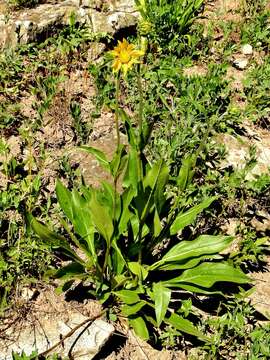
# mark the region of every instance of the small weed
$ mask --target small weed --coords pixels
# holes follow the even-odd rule
[[[142,37],[149,40],[150,47],[156,47],[158,51],[167,51],[179,54],[181,53],[182,44],[186,42],[188,43],[191,37],[188,33],[190,28],[202,7],[203,5],[203,0],[174,0],[176,1],[168,0],[137,0],[135,1],[142,18],[142,20],[139,25],[139,32]]]
[[[250,44],[259,49],[265,50],[267,52],[269,48],[270,42],[270,27],[269,18],[270,10],[265,10],[260,12],[250,19],[242,24],[241,29],[241,42],[244,44]],[[258,2],[255,1],[254,4]]]
[[[263,64],[257,66],[250,71],[247,76],[244,82],[244,92],[247,98],[248,103],[247,105],[246,112],[256,121],[263,122],[264,118],[266,123],[270,116],[270,105],[269,107],[270,99],[270,86],[269,82],[270,72],[270,56],[266,56],[264,60]]]
[[[222,306],[217,312],[218,317],[212,317],[205,321],[205,325],[211,333],[212,344],[210,346],[206,345],[204,351],[197,353],[198,358],[207,360],[222,359],[231,360],[235,359],[240,360],[252,359],[253,360],[258,359],[265,360],[269,358],[270,350],[269,333],[270,329],[269,325],[261,326],[256,324],[256,313],[254,309],[245,298],[249,294],[242,291],[242,293]],[[195,359],[196,358],[190,358],[190,360]]]
[[[87,143],[89,139],[89,137],[91,130],[90,126],[86,122],[82,121],[81,114],[81,108],[79,103],[73,100],[70,104],[70,111],[72,116],[74,129],[76,137],[76,142],[79,146],[80,145]]]

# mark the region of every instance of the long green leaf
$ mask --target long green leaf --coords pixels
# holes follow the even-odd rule
[[[101,166],[107,170],[110,170],[110,164],[106,157],[105,153],[100,150],[90,146],[80,146],[79,148],[94,156]]]
[[[140,301],[140,298],[137,293],[133,290],[120,290],[112,293],[117,296],[122,302],[128,305],[134,304]]]
[[[160,267],[165,264],[170,263],[174,263],[178,262],[183,265],[187,262],[191,261],[191,265],[195,258],[200,257],[204,255],[216,254],[228,247],[232,241],[234,237],[220,235],[216,236],[212,235],[201,235],[196,239],[192,241],[183,241],[176,245],[170,250],[165,254],[161,260],[153,264],[150,268],[152,270]]]
[[[131,121],[129,117],[126,112],[122,109],[119,109],[119,114],[121,118],[125,125],[128,137],[128,141],[129,145],[133,148],[136,148],[137,146],[137,141],[135,131],[133,128]]]
[[[140,180],[140,162],[138,153],[136,149],[134,148],[130,148],[129,150],[129,154],[128,158],[127,167],[124,177],[123,182],[123,187],[128,188],[126,187],[132,186],[134,191],[137,191],[137,185]]]
[[[216,197],[212,197],[206,199],[201,203],[193,207],[187,211],[177,216],[174,221],[170,228],[170,234],[173,235],[178,234],[176,233],[183,229],[188,225],[189,225],[194,221],[198,214],[202,212],[205,209],[209,207],[214,200],[216,200]]]
[[[141,317],[137,317],[134,319],[129,319],[129,323],[134,330],[136,334],[137,335],[143,339],[143,340],[147,341],[149,338],[149,333],[147,327],[143,318]]]
[[[70,191],[63,185],[59,179],[57,179],[56,186],[56,191],[57,199],[59,203],[61,208],[64,212],[70,221],[73,222],[72,200],[72,196]]]
[[[205,288],[209,288],[217,282],[230,282],[242,284],[248,283],[252,280],[240,270],[233,267],[227,263],[210,263],[206,262],[201,264],[194,268],[186,270],[179,276],[170,280],[163,282],[164,286],[168,286],[169,287],[174,284],[182,284],[180,283],[194,284]]]
[[[152,206],[154,195],[156,191],[157,186],[159,179],[159,177],[163,170],[166,166],[163,160],[156,162],[152,167],[151,170],[149,170],[143,181],[143,183],[145,190],[149,186],[151,190],[146,203],[142,212],[141,220],[143,224],[145,220],[149,213]]]
[[[64,280],[68,280],[76,278],[77,279],[85,278],[86,274],[87,275],[85,271],[85,267],[81,264],[77,262],[73,262],[61,268],[55,272],[54,277],[58,279]]]
[[[107,242],[107,246],[109,246],[113,233],[114,229],[112,219],[109,213],[109,209],[99,203],[96,194],[92,197],[90,204],[91,208],[92,219],[95,226],[97,230],[103,237],[106,241]]]
[[[182,163],[178,176],[176,180],[178,186],[181,191],[184,191],[192,179],[193,173],[192,167],[194,166],[195,160],[193,155],[190,155],[182,161]]]
[[[94,235],[95,229],[93,224],[90,205],[89,201],[85,200],[76,190],[72,190],[72,202],[73,222],[74,228],[77,234],[79,234],[83,240],[83,243],[79,247],[84,251],[86,246],[85,247],[84,241],[86,241],[88,250],[90,250],[91,255],[96,259],[96,253],[94,241]],[[86,254],[89,255],[89,253]]]
[[[195,336],[204,341],[209,341],[210,339],[195,327],[192,323],[192,322],[182,317],[177,314],[172,314],[170,317],[165,319],[165,322],[172,326],[176,329],[181,331],[182,332]]]
[[[31,214],[27,214],[27,219],[30,225],[36,234],[45,242],[49,244],[54,248],[59,249],[61,249],[63,253],[69,257],[69,258],[78,262],[81,264],[84,264],[84,261],[73,251],[65,238],[57,234],[50,230],[44,225],[42,224],[34,218]]]
[[[115,178],[119,177],[119,176],[125,167],[126,163],[128,158],[127,159],[126,151],[124,145],[120,145],[118,149],[116,151],[113,158],[110,163],[110,167],[112,176]]]
[[[171,290],[163,286],[161,282],[157,283],[153,283],[153,294],[155,305],[155,310],[157,323],[158,327],[160,326],[166,314],[171,297]]]
[[[201,262],[205,260],[211,260],[216,259],[221,260],[224,258],[220,255],[212,254],[214,255],[206,254],[208,255],[204,255],[197,257],[189,259],[185,259],[181,261],[175,262],[170,262],[158,267],[159,270],[171,271],[180,270],[184,270],[195,267],[197,265]]]
[[[142,307],[146,305],[146,302],[143,300],[141,300],[141,301],[133,305],[123,305],[121,309],[121,311],[123,315],[128,317],[129,316],[137,314],[142,308]]]
[[[179,283],[177,284],[175,283],[170,285],[166,284],[166,286],[170,287],[172,290],[176,288],[184,289],[185,290],[191,293],[195,293],[209,295],[217,294],[223,296],[225,295],[220,291],[218,291],[214,289],[207,289],[197,286],[184,283]]]

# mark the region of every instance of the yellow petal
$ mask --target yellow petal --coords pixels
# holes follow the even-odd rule
[[[137,57],[138,58],[144,55],[144,52],[140,50],[133,50],[131,54],[132,57]]]
[[[128,64],[123,64],[122,67],[122,69],[124,77],[127,75],[128,69],[129,69]]]
[[[119,55],[119,50],[118,52],[116,48],[114,48],[114,50],[109,51],[109,54],[113,56],[114,57],[120,56]]]
[[[113,62],[112,67],[114,72],[118,72],[121,68],[121,61],[120,63],[119,59],[117,59]]]

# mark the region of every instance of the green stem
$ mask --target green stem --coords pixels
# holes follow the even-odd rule
[[[137,79],[138,88],[139,94],[139,107],[138,118],[139,134],[141,140],[142,134],[143,116],[143,91],[141,77],[141,73],[140,68],[141,70],[140,64],[138,64]]]
[[[119,122],[119,103],[120,85],[120,75],[117,75],[116,82],[116,101],[115,118],[115,122],[117,138],[117,152],[120,146],[120,139]]]

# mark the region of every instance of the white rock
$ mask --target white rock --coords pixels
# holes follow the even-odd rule
[[[23,351],[29,356],[35,348],[40,353],[45,351],[60,340],[60,336],[65,336],[74,327],[85,319],[83,315],[74,313],[68,323],[66,323],[58,318],[54,323],[51,319],[46,319],[44,314],[39,327],[27,326],[20,331],[19,338],[5,349],[1,349],[0,360],[12,360],[12,351],[20,353]],[[56,349],[57,353],[65,358],[68,356],[68,353],[72,346],[74,346],[72,353],[75,359],[86,360],[90,360],[96,356],[104,345],[112,335],[114,331],[114,326],[100,319],[96,319],[87,329],[87,324],[77,330],[74,334],[63,341],[63,346]],[[73,344],[76,339],[76,345]],[[86,330],[82,332],[85,327]],[[11,334],[6,335],[11,336]]]
[[[246,44],[242,46],[242,54],[247,55],[252,55],[253,51],[253,49],[251,45],[250,44]]]
[[[243,58],[238,58],[233,61],[233,65],[238,69],[240,70],[244,70],[247,66],[248,64],[248,60]]]

